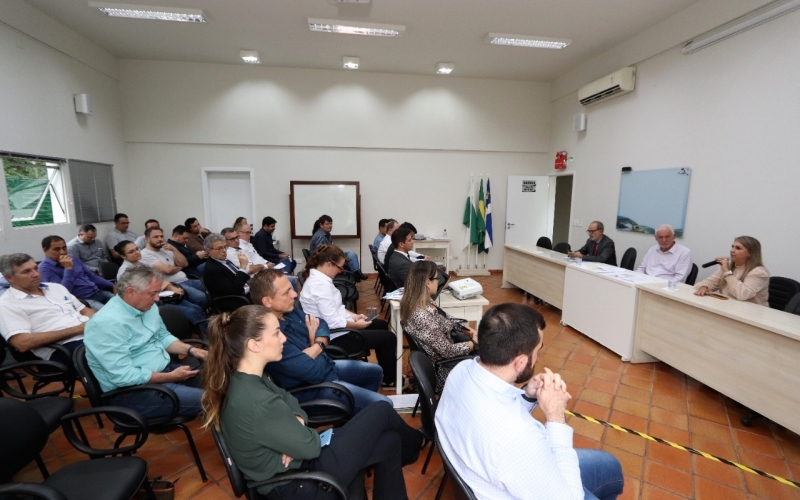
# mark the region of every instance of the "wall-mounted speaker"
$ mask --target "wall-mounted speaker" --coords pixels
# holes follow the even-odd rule
[[[90,98],[89,94],[74,94],[74,100],[75,112],[81,114],[90,115],[92,114],[92,110]]]
[[[586,128],[586,114],[575,114],[573,120],[573,131],[584,131]]]

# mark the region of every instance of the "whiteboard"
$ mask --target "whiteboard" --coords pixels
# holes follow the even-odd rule
[[[656,226],[669,223],[674,229],[676,236],[683,236],[691,171],[689,166],[663,169],[622,172],[621,178],[617,222],[616,228],[621,231],[627,231],[654,234]]]
[[[331,181],[325,182],[303,181],[290,181],[290,215],[292,231],[292,238],[310,238],[313,234],[312,229],[320,216],[324,214],[330,216],[333,220],[332,236],[343,238],[360,238],[360,183],[356,181]]]

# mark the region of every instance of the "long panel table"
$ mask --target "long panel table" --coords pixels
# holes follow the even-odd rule
[[[795,432],[800,432],[800,316],[745,302],[695,296],[691,286],[679,283],[677,291],[670,291],[657,284],[638,285],[639,296],[635,335],[635,348],[659,359],[706,385]]]
[[[554,252],[554,257],[550,257],[552,251],[531,245],[505,245],[503,281],[502,285],[505,289],[512,285],[518,287],[558,308],[563,310],[565,273],[567,263],[564,259],[565,254]]]

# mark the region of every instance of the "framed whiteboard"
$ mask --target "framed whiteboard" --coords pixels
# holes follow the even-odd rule
[[[674,229],[676,236],[683,237],[691,171],[690,167],[680,167],[653,170],[622,172],[621,179],[617,220],[617,230],[654,234],[656,226],[669,223]]]
[[[313,229],[318,218],[324,214],[330,216],[333,220],[332,236],[343,238],[360,238],[360,183],[356,181],[290,181],[290,210],[291,232],[292,238],[310,238],[313,234]]]

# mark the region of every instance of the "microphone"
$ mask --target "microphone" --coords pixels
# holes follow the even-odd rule
[[[706,268],[710,267],[714,265],[719,265],[719,261],[718,263],[716,260],[705,263],[700,267],[705,268]]]

